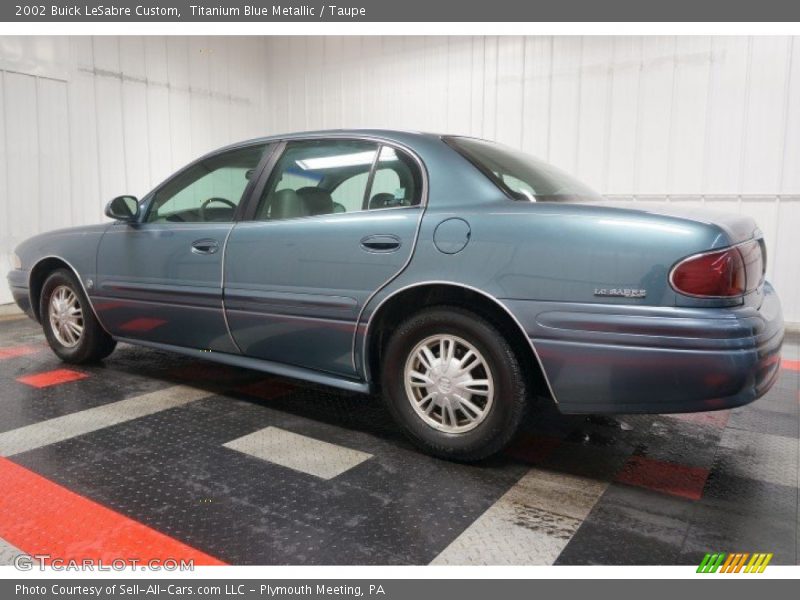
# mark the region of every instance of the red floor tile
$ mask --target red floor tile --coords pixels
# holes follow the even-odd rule
[[[121,325],[120,329],[127,332],[147,332],[157,328],[166,323],[166,320],[145,317],[141,317],[127,322]]]
[[[42,348],[40,347],[28,345],[23,345],[19,346],[16,346],[0,348],[0,360],[19,357],[33,354],[42,350]]]
[[[800,371],[800,360],[791,360],[783,359],[781,365],[783,369],[796,371]]]
[[[51,371],[23,376],[16,379],[18,382],[38,388],[43,388],[58,385],[69,382],[83,379],[88,377],[88,374],[68,369],[59,369]]]
[[[151,560],[193,560],[196,565],[220,565],[224,563],[209,555],[73,492],[7,459],[0,458],[0,537],[27,554],[45,555],[65,561],[90,559],[108,564],[115,560],[143,564]]]
[[[710,470],[652,459],[640,456],[631,456],[616,478],[617,482],[623,483],[693,500],[698,500],[702,497],[702,493]]]

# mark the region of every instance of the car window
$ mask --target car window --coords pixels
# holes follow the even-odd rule
[[[418,205],[421,198],[421,176],[417,166],[411,157],[401,150],[388,146],[383,146],[376,168],[369,195],[368,209],[376,209]]]
[[[261,197],[255,216],[256,220],[275,220],[354,211],[362,207],[366,193],[369,174],[378,152],[378,143],[356,140],[314,140],[290,142],[275,167]],[[337,190],[335,199],[332,193]]]
[[[362,210],[364,201],[364,191],[367,185],[369,177],[369,172],[367,171],[350,177],[338,184],[336,188],[332,190],[331,195],[334,202],[344,207],[344,212],[352,212]]]
[[[240,202],[249,181],[255,174],[255,170],[266,149],[266,145],[257,145],[216,154],[200,161],[181,172],[162,186],[155,194],[150,206],[146,221],[179,223],[186,222],[232,222],[237,207]]]
[[[291,141],[270,177],[256,211],[256,220],[274,220],[326,214],[346,213],[371,209],[419,205],[421,197],[421,174],[414,160],[403,151],[384,145],[367,141],[343,140]]]
[[[570,201],[603,200],[600,195],[570,175],[551,165],[536,158],[497,143],[472,138],[458,137],[449,137],[444,140],[468,159],[514,200],[533,201]]]

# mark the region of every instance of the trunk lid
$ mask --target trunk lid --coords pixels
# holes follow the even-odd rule
[[[727,234],[729,240],[720,240],[719,246],[733,245],[742,242],[761,237],[761,233],[756,223],[751,217],[707,209],[702,207],[684,206],[669,202],[600,202],[593,205],[622,209],[638,211],[651,214],[676,218],[717,226]]]
[[[643,213],[685,220],[717,227],[725,235],[718,236],[707,250],[685,259],[673,267],[670,273],[670,283],[675,291],[683,295],[698,298],[705,296],[692,294],[676,285],[674,276],[680,264],[697,259],[702,262],[702,254],[711,259],[716,256],[722,256],[726,253],[734,255],[739,263],[739,275],[743,289],[737,296],[743,299],[744,304],[757,307],[761,305],[766,268],[766,249],[762,234],[753,218],[749,216],[716,211],[700,207],[681,205],[668,202],[653,203],[649,202],[600,202],[600,206],[638,211]],[[729,248],[724,251],[714,251],[720,248]],[[710,300],[717,296],[710,295],[706,297]],[[719,265],[718,261],[711,260],[712,264]],[[707,276],[717,275],[709,272]]]

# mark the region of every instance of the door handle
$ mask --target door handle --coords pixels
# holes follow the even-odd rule
[[[211,239],[201,239],[193,242],[191,246],[191,252],[197,254],[215,254],[219,249],[219,244],[217,240]]]
[[[391,252],[395,251],[401,247],[401,240],[397,236],[389,234],[377,234],[363,237],[360,242],[362,249],[371,252]]]

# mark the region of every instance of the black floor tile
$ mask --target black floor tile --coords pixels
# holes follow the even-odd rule
[[[797,563],[797,529],[795,521],[787,521],[780,518],[756,514],[745,516],[737,512],[700,504],[697,507],[687,534],[682,553],[688,563],[698,562],[706,552],[753,552],[774,553],[772,564],[783,565],[793,565]]]
[[[34,389],[13,380],[20,375],[66,367],[48,351],[0,361],[0,432],[178,384],[206,388],[214,396],[15,456],[14,460],[62,485],[226,561],[241,564],[426,564],[499,498],[529,469],[527,462],[505,455],[473,466],[436,460],[417,451],[396,427],[378,399],[285,380],[274,380],[256,372],[219,366],[169,354],[122,345],[104,364],[83,368],[90,378],[47,389]],[[798,506],[797,479],[800,373],[784,370],[777,386],[759,402],[731,411],[726,430],[714,423],[653,415],[619,416],[566,416],[546,402],[531,412],[524,426],[530,439],[547,441],[535,464],[541,468],[611,483],[632,455],[710,471],[701,500],[693,501],[618,483],[611,484],[559,556],[557,564],[697,564],[707,551],[774,552],[774,564],[797,564]],[[328,482],[221,446],[225,443],[269,425],[371,454],[371,458]],[[43,343],[40,327],[28,320],[0,322],[0,346]],[[265,396],[251,392],[255,382],[268,392]],[[273,386],[283,394],[269,397]]]

